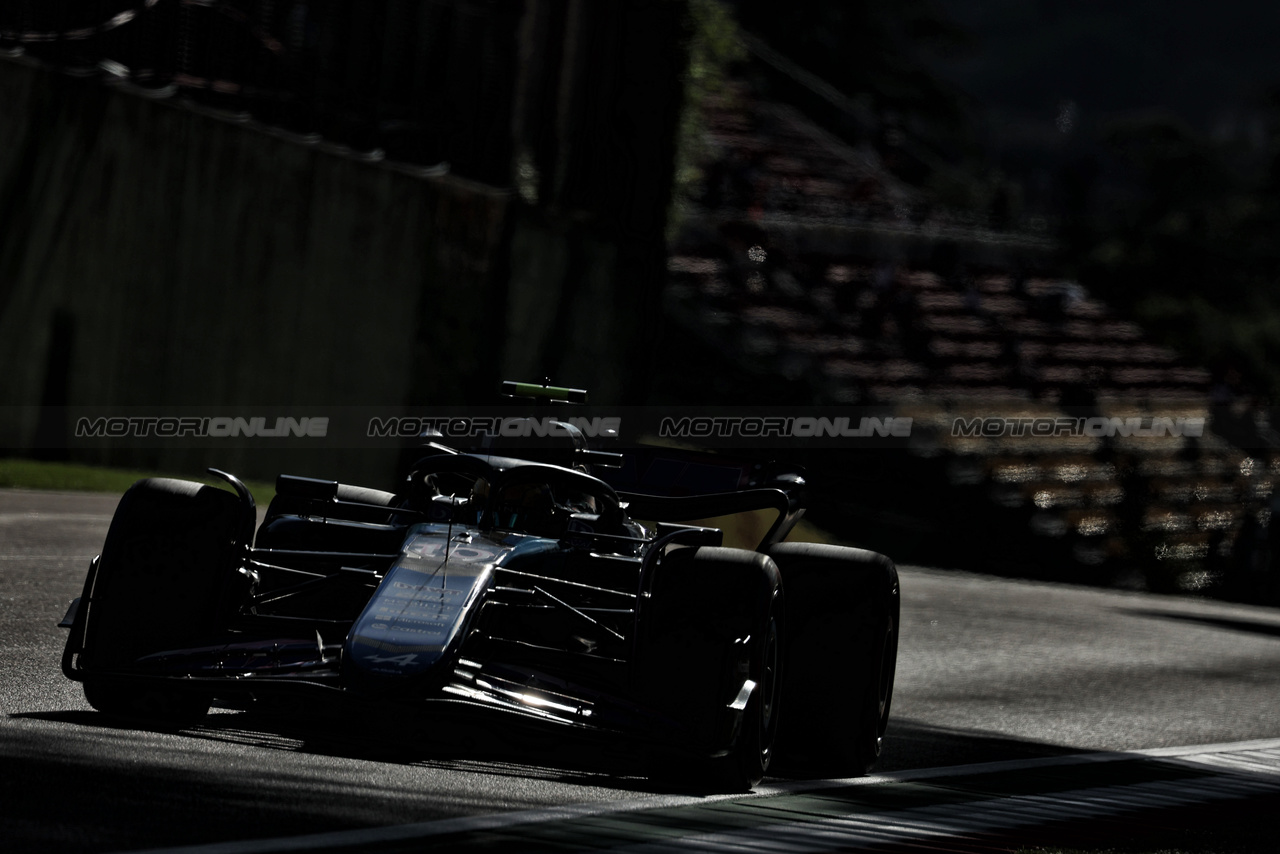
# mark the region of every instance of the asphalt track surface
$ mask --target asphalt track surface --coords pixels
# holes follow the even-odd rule
[[[499,826],[530,826],[594,815],[642,814],[651,833],[668,835],[696,809],[729,803],[680,788],[598,751],[548,756],[525,733],[432,727],[430,722],[395,719],[367,721],[360,732],[296,720],[217,711],[199,728],[168,732],[116,727],[85,705],[79,686],[62,678],[58,665],[65,632],[55,627],[71,598],[78,595],[89,560],[101,546],[117,497],[0,489],[0,851],[125,851],[235,842],[208,851],[311,850],[324,838],[346,850],[418,848],[427,837]],[[1176,761],[1279,764],[1280,732],[1280,611],[1225,603],[994,579],[950,571],[903,567],[902,638],[889,744],[879,768],[894,793],[972,763],[1011,762],[1010,768],[1128,768],[1115,752],[1159,750],[1183,756],[1181,747],[1254,741]],[[778,808],[807,791],[869,791],[865,786],[770,778],[752,810]],[[1152,795],[1156,807],[1230,788],[1197,783]],[[826,832],[819,849],[860,845],[855,831],[842,825]],[[1083,800],[1105,800],[1106,775],[1072,784]],[[593,846],[581,838],[563,850]],[[1280,772],[1256,772],[1267,780],[1280,779]]]

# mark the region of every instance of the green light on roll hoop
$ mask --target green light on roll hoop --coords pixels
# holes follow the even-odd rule
[[[506,396],[513,397],[543,399],[559,402],[583,404],[587,403],[587,390],[509,381],[504,381],[500,392]]]

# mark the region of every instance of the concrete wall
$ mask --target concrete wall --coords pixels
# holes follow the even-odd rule
[[[457,179],[419,177],[304,145],[182,107],[11,61],[0,61],[0,408],[0,447],[27,448],[37,427],[38,404],[100,405],[233,405],[398,404],[491,400],[502,349],[483,345],[505,326],[490,313],[505,302],[505,244],[510,193]],[[173,469],[205,464],[204,454],[173,452],[151,460],[105,455],[102,461],[157,464]],[[341,470],[386,469],[386,455],[342,456]],[[222,465],[261,465],[238,452]]]
[[[685,4],[679,0],[634,0],[607,4],[573,0],[525,0],[490,18],[473,14],[489,5],[461,0],[436,12],[458,12],[459,27],[491,25],[489,74],[510,98],[471,98],[472,73],[432,80],[434,94],[487,108],[430,114],[431,127],[458,144],[448,155],[466,175],[501,182],[523,174],[520,192],[360,159],[219,116],[176,98],[158,100],[17,60],[0,59],[0,448],[26,449],[61,426],[40,421],[56,405],[268,406],[304,416],[298,406],[493,404],[500,379],[538,380],[589,388],[594,402],[634,404],[646,397],[665,275],[665,224],[685,63]],[[116,447],[91,459],[189,470],[213,463],[263,477],[287,466],[299,473],[369,480],[369,471],[390,472],[395,453],[295,453],[291,462],[274,453],[128,452]],[[454,27],[449,56],[463,56],[474,39]],[[466,156],[482,134],[489,152],[479,165]],[[236,108],[256,109],[251,97]]]

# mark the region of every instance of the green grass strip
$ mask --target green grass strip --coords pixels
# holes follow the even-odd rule
[[[122,493],[138,480],[151,477],[172,477],[229,488],[225,481],[204,473],[194,475],[190,473],[172,474],[136,469],[123,469],[74,463],[48,462],[17,458],[0,458],[0,488],[17,488],[39,490]],[[258,481],[245,481],[258,505],[265,505],[275,496],[274,484]]]

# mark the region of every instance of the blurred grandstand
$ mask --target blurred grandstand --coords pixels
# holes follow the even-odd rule
[[[1280,467],[1274,433],[1222,381],[1157,344],[1079,286],[1054,275],[1054,244],[1035,229],[995,231],[986,222],[940,210],[894,177],[869,147],[857,148],[835,138],[786,105],[766,101],[740,81],[708,109],[709,162],[686,204],[682,227],[671,248],[665,310],[676,331],[667,336],[665,383],[678,389],[690,358],[716,366],[674,395],[740,402],[768,393],[771,399],[832,405],[878,405],[914,419],[911,451],[814,455],[828,494],[815,505],[840,508],[818,520],[849,539],[889,550],[900,558],[1061,579],[1277,602],[1267,531],[1273,482]],[[1153,417],[1208,425],[1200,436],[953,435],[957,419],[1049,419],[1062,417],[1119,419],[1151,427]]]

